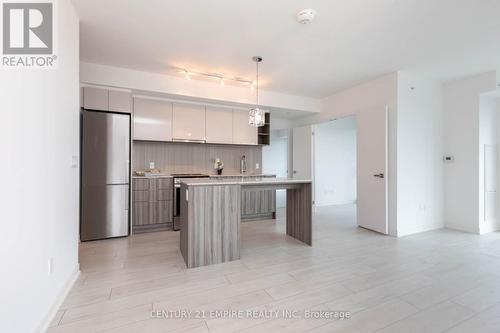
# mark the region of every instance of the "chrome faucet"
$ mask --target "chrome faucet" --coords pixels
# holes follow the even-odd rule
[[[240,163],[240,173],[243,174],[247,172],[246,158],[244,154],[241,158]]]

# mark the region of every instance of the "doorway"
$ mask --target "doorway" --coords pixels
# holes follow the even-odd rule
[[[326,205],[355,202],[357,225],[364,228],[388,235],[388,106],[382,106],[358,111],[355,115],[341,118],[322,123],[293,128],[292,143],[293,176],[300,179],[306,178],[313,180],[313,202],[316,208]],[[344,137],[346,141],[342,146],[343,139],[339,137]]]
[[[285,178],[288,176],[289,144],[289,139],[290,131],[287,129],[274,129],[270,131],[271,140],[271,144],[263,147],[262,157],[263,161],[263,173],[276,175],[277,178]],[[276,190],[276,209],[286,207],[286,190]]]
[[[356,144],[357,138],[356,119],[353,115],[349,117],[343,118],[314,125],[314,148],[313,161],[315,182],[314,193],[314,199],[316,207],[339,205],[355,204],[357,199],[357,148]]]

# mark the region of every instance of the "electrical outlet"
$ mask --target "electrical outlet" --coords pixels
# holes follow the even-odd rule
[[[260,169],[260,164],[258,163],[256,163],[256,168],[257,170]]]
[[[149,164],[149,168],[152,170],[153,169],[155,169],[155,163],[154,162],[150,162]]]
[[[48,267],[47,265],[48,272],[47,270],[48,276],[52,275],[53,271],[53,259],[52,257],[48,259]]]

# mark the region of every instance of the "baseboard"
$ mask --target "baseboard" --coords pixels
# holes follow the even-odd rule
[[[319,202],[321,203],[316,202],[315,205],[318,207],[326,206],[341,205],[356,204],[356,200],[352,200],[348,201],[344,201],[326,202]]]
[[[417,229],[411,229],[401,232],[397,231],[397,237],[403,237],[430,231],[442,229],[444,228],[444,224],[432,224],[428,225],[424,225]]]
[[[170,223],[154,224],[150,225],[138,226],[133,226],[133,234],[137,234],[153,232],[164,231],[172,231],[173,229],[173,224],[171,221]]]
[[[69,293],[74,284],[78,278],[80,274],[79,264],[77,264],[74,271],[68,280],[66,284],[51,307],[44,320],[39,327],[40,328],[36,331],[41,333],[46,332],[59,309],[62,304]]]
[[[475,234],[479,234],[479,230],[473,230],[467,227],[460,225],[455,224],[445,223],[444,227],[447,229],[457,230],[458,231]]]
[[[274,215],[273,213],[266,213],[264,214],[259,214],[242,216],[241,218],[241,222],[249,222],[259,220],[266,220],[273,219]]]

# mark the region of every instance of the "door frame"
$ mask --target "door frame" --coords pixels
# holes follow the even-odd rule
[[[314,126],[324,122],[336,120],[354,116],[358,125],[359,114],[367,110],[379,107],[385,109],[387,114],[386,137],[386,176],[387,181],[386,188],[386,208],[387,230],[387,234],[380,234],[383,235],[396,235],[391,234],[391,211],[390,210],[391,204],[390,200],[391,196],[391,179],[392,175],[390,174],[391,166],[390,162],[391,160],[391,141],[390,143],[391,130],[390,126],[391,120],[391,109],[388,104],[380,105],[379,106],[362,108],[363,109],[357,109],[351,112],[343,114],[338,116],[334,116],[324,121],[308,124],[304,124],[291,128],[292,136],[292,146],[293,144],[293,129],[297,127],[307,126],[311,126],[314,132]],[[312,145],[311,162],[312,169],[311,174],[313,197],[313,203],[315,202],[314,191],[315,178],[314,171],[314,166],[315,160],[314,151],[315,147]],[[292,155],[291,164],[291,170],[293,170],[293,157]],[[315,137],[313,134],[312,139],[313,145],[314,143]],[[392,227],[395,231],[397,228],[397,224]],[[291,149],[291,154],[293,155],[293,146]],[[314,203],[313,210],[317,207]],[[356,152],[357,159],[358,161],[358,152]],[[357,183],[358,179],[356,179]],[[357,217],[356,222],[357,224]]]

